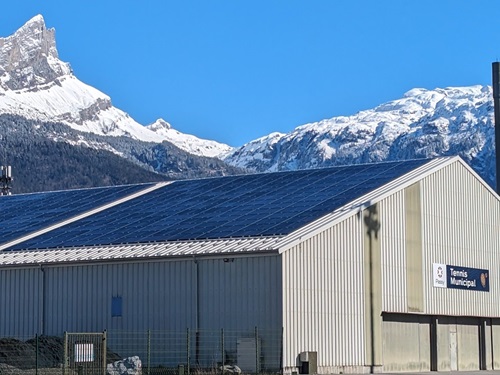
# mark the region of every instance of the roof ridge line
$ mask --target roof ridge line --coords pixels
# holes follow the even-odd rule
[[[159,182],[147,188],[131,194],[106,204],[79,214],[70,218],[36,231],[21,237],[0,245],[0,251],[3,251],[8,248],[36,237],[77,221],[108,209],[151,192],[172,183],[173,181],[167,182]]]

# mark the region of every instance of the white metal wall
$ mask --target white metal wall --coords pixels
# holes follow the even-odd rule
[[[416,311],[409,311],[409,294],[416,291],[411,288],[421,288],[423,295],[423,309],[416,312],[431,315],[454,315],[500,317],[500,226],[500,204],[496,196],[460,163],[456,162],[421,180],[418,184],[420,192],[422,285],[408,285],[407,273],[412,264],[408,264],[408,239],[405,230],[408,209],[404,190],[391,195],[379,203],[381,223],[380,234],[381,239],[382,285],[382,310],[389,312],[410,313]],[[490,293],[440,288],[434,288],[432,281],[433,263],[439,263],[473,268],[490,269]]]
[[[496,196],[472,173],[458,161],[387,197],[378,202],[380,261],[380,275],[382,280],[381,311],[431,315],[500,317],[500,205]],[[299,365],[298,354],[305,351],[318,351],[318,366],[321,372],[347,371],[365,366],[368,352],[367,346],[366,303],[363,277],[366,277],[364,253],[364,228],[360,215],[355,215],[283,252],[283,286],[284,368],[290,370]],[[490,270],[490,293],[436,288],[432,286],[432,263],[439,263]]]
[[[360,216],[355,215],[283,253],[283,286],[284,368],[289,370],[298,365],[298,356],[301,351],[318,351],[318,368],[323,373],[338,372],[342,369],[354,368],[364,365],[365,354],[364,331],[365,308],[362,222]]]
[[[405,213],[404,191],[400,191],[390,196],[379,203],[379,207],[381,223],[380,229],[381,253],[382,299],[382,311],[408,313],[406,269]]]
[[[464,167],[457,162],[421,180],[422,212],[423,264],[425,307],[425,313],[437,315],[452,315],[500,317],[500,204],[496,196],[492,193]],[[432,263],[438,263],[489,270],[490,292],[485,292],[440,288],[434,288],[432,281]]]

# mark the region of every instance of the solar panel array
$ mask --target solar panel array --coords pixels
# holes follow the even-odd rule
[[[0,209],[2,213],[0,221],[0,243],[5,243],[30,233],[37,231],[116,200],[151,186],[152,184],[134,185],[97,188],[61,191],[7,196],[0,196]]]
[[[27,249],[163,241],[208,239],[253,236],[266,236],[287,234],[414,169],[424,164],[429,160],[407,161],[359,165],[310,170],[235,176],[196,180],[177,181],[158,189],[15,246],[10,249]]]

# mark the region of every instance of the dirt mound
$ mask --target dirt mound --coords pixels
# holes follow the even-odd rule
[[[62,367],[64,359],[64,342],[63,338],[55,336],[42,336],[24,341],[13,338],[0,338],[0,375],[8,374],[11,375],[18,375],[15,369],[20,370],[43,369],[56,369]],[[107,364],[124,358],[111,350],[107,349]],[[37,353],[37,346],[38,348],[38,356]]]
[[[43,368],[58,367],[62,364],[64,351],[63,348],[63,341],[61,338],[49,336],[40,336],[38,339],[38,357],[36,349],[37,348],[36,339],[31,339],[25,342],[14,338],[0,338],[0,363],[20,369],[31,369],[36,367],[38,361],[38,367]]]
[[[54,336],[38,336],[38,347],[39,357],[44,358],[44,362],[41,363],[39,358],[39,367],[59,367],[63,364],[64,350],[64,343],[62,338]],[[36,338],[32,338],[34,339],[27,340],[26,343],[36,348]]]

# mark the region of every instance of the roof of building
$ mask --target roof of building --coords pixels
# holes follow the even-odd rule
[[[297,171],[255,174],[126,186],[7,196],[0,197],[0,209],[5,213],[0,238],[0,265],[60,262],[142,257],[265,251],[281,251],[306,235],[369,205],[395,189],[413,183],[423,175],[458,160],[468,168],[459,157],[377,163]]]
[[[254,174],[190,180],[181,180],[155,186],[144,193],[151,185],[139,185],[8,196],[0,197],[0,209],[9,216],[3,216],[1,242],[6,242],[29,233],[60,224],[64,224],[9,248],[14,249],[30,249],[149,242],[285,235],[355,199],[428,162],[428,160],[403,161],[272,173]],[[77,220],[70,220],[92,210],[96,211]],[[127,194],[135,194],[132,199],[127,199]],[[124,199],[118,204],[112,204],[120,199]]]

